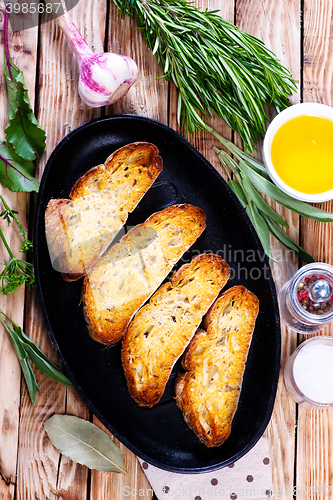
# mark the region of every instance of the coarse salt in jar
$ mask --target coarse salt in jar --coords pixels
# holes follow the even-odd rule
[[[284,372],[284,379],[286,387],[293,399],[302,406],[308,409],[319,408],[327,408],[333,406],[333,337],[325,336],[319,336],[308,339],[300,344],[288,360]]]
[[[333,320],[333,266],[325,263],[314,263],[305,265],[296,272],[292,279],[285,284],[278,295],[278,300],[281,318],[284,323],[293,330],[300,333],[311,334],[320,331]]]

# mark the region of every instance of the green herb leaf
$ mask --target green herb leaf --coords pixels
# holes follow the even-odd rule
[[[24,160],[18,155],[15,152],[11,145],[0,141],[0,181],[3,186],[6,187],[12,191],[20,191],[29,192],[34,191],[38,192],[40,182],[33,176],[35,167],[32,162]]]
[[[44,423],[44,427],[53,445],[63,454],[78,463],[85,465],[89,468],[101,471],[116,472],[125,472],[123,458],[119,449],[109,436],[97,426],[87,421],[74,416],[62,415],[54,415]]]
[[[34,373],[30,364],[29,363],[27,354],[20,340],[17,336],[15,330],[10,325],[10,323],[17,328],[19,328],[0,310],[0,319],[10,338],[13,344],[14,348],[19,360],[23,375],[25,379],[31,401],[32,401],[33,405],[35,404],[35,397],[36,391],[40,391]]]
[[[240,150],[238,147],[220,135],[211,127],[207,126],[207,131],[212,133],[235,157],[239,161],[238,165],[235,160],[224,151],[220,150],[213,146],[214,151],[216,152],[221,163],[230,178],[228,167],[232,170],[238,181],[230,180],[229,184],[245,208],[252,223],[262,243],[268,257],[272,258],[269,240],[267,234],[267,230],[288,248],[294,251],[300,258],[306,262],[313,262],[313,258],[307,253],[296,243],[279,227],[278,222],[286,227],[286,223],[265,201],[255,189],[255,188],[269,195],[277,201],[280,193],[284,196],[284,193],[267,179],[267,173],[264,166],[259,162]],[[297,212],[295,208],[295,202],[299,214],[310,217],[310,213],[315,215],[315,219],[327,222],[331,220],[331,214],[322,210],[318,209],[285,195],[283,199],[286,203],[279,202],[287,208],[292,209]]]
[[[253,187],[246,177],[242,175],[242,180],[243,186],[249,197],[257,207],[269,217],[279,224],[285,227],[289,227],[286,221],[275,212],[272,208],[260,195]]]
[[[6,28],[4,35],[4,45],[5,50],[4,65],[9,101],[9,120],[5,130],[7,140],[13,147],[16,153],[23,159],[27,161],[32,161],[41,156],[45,146],[45,142],[46,138],[45,133],[38,123],[33,113],[30,103],[27,89],[25,85],[23,74],[13,62],[10,56],[8,46],[8,32]],[[9,19],[4,19],[5,27]]]
[[[270,244],[270,232],[266,222],[264,218],[260,214],[254,205],[250,202],[246,207],[246,211],[256,231],[261,242],[265,252],[268,257],[275,262],[277,262],[272,255]]]
[[[0,237],[10,257],[10,261],[3,263],[4,267],[0,273],[0,293],[7,295],[17,290],[24,283],[28,286],[35,284],[35,278],[33,270],[33,265],[21,259],[15,257],[7,241],[1,228],[0,229]],[[32,243],[26,236],[26,231],[15,215],[16,212],[12,211],[7,204],[2,196],[0,194],[0,198],[5,208],[1,215],[9,223],[11,223],[13,219],[19,225],[19,233],[23,238],[23,243],[20,251],[24,252],[32,248]]]
[[[70,381],[59,369],[24,333],[22,329],[11,320],[4,312],[0,310],[0,319],[12,342],[16,353],[18,357],[27,386],[32,403],[35,404],[35,395],[36,391],[40,391],[32,368],[29,362],[29,358],[40,370],[51,378],[66,385],[73,385]]]
[[[240,161],[239,167],[256,189],[269,196],[284,206],[305,217],[324,222],[333,222],[333,214],[307,204],[307,203],[292,198],[284,193],[274,184],[261,176],[261,175],[251,169],[246,165]]]
[[[8,91],[8,95],[14,94],[16,98],[10,98],[10,106],[9,121],[5,129],[7,142],[11,143],[16,153],[24,159],[28,161],[32,161],[41,156],[44,150],[46,137],[45,133],[38,123],[32,111],[28,96],[28,92],[25,86],[22,72],[11,62],[12,67],[11,75],[15,80],[10,79],[8,71],[5,70]],[[17,70],[15,75],[13,69]]]
[[[73,385],[69,379],[65,376],[61,370],[52,363],[50,361],[37,347],[35,344],[31,345],[30,343],[23,342],[24,347],[31,360],[40,371],[55,380],[65,385],[69,386]]]
[[[232,170],[241,185],[241,191],[236,187],[238,183],[232,180],[232,188],[244,207],[245,199],[248,204],[246,208],[247,213],[256,231],[268,257],[272,256],[267,230],[284,245],[295,252],[297,256],[306,262],[314,262],[313,258],[287,235],[280,227],[278,223],[287,226],[283,218],[281,221],[274,210],[272,214],[269,206],[257,192],[252,185],[250,180],[258,190],[268,193],[265,189],[273,187],[274,193],[279,192],[284,193],[267,179],[266,171],[264,165],[242,151],[231,142],[224,138],[213,129],[207,126],[207,131],[212,133],[238,160],[239,164],[224,151],[220,150],[213,146],[214,151],[216,152],[221,163],[229,176],[228,167]],[[329,222],[331,214],[319,209],[315,209],[315,215],[322,220]],[[308,213],[314,208],[302,202],[297,202],[297,207]],[[286,195],[287,203],[291,204],[296,200]],[[288,208],[286,204],[282,204]]]
[[[0,274],[0,293],[7,295],[17,290],[21,285],[25,284],[28,286],[35,285],[35,278],[32,264],[17,258],[12,258],[8,263],[4,263],[4,267]],[[0,237],[2,232],[0,228]]]
[[[27,238],[27,232],[26,230],[16,216],[18,213],[18,211],[13,210],[9,207],[4,198],[0,195],[0,199],[2,202],[5,209],[0,215],[5,220],[7,220],[8,225],[14,220],[18,226],[19,227],[18,231],[20,235],[21,235],[23,239],[23,243],[20,249],[20,252],[26,252],[32,249],[33,245],[31,241]]]
[[[246,196],[242,188],[238,182],[233,180],[229,180],[229,185],[232,190],[235,194],[244,208],[246,208],[247,204],[247,201]]]
[[[32,368],[27,358],[21,361],[20,361],[22,372],[24,376],[29,394],[32,404],[35,405],[35,401],[36,391],[40,392],[40,389],[38,385]]]
[[[27,351],[27,346],[29,346],[31,350],[32,350],[40,357],[51,366],[56,369],[58,369],[58,367],[50,360],[48,358],[27,335],[23,332],[22,328],[17,325],[13,323],[13,328],[17,336],[20,340],[22,344],[24,347],[25,351]]]
[[[8,123],[6,129],[6,141],[0,142],[0,182],[6,187],[12,191],[23,191],[27,192],[38,191],[39,187],[39,182],[34,176],[34,166],[32,161],[42,154],[45,147],[45,133],[38,124],[36,119],[32,111],[23,77],[23,73],[14,65],[10,57],[8,43],[8,14],[6,8],[4,11],[4,62],[9,101]]]
[[[6,315],[0,311],[0,319],[8,334],[13,344],[14,348],[19,360],[20,361],[27,358],[27,355],[20,341],[17,337],[14,330],[10,324]]]
[[[299,257],[304,261],[308,263],[314,262],[313,257],[306,252],[296,243],[290,238],[288,234],[283,231],[276,223],[268,218],[266,218],[266,221],[272,234],[284,245],[288,248],[295,252],[295,254]]]
[[[239,161],[244,161],[246,164],[248,166],[260,174],[268,180],[271,180],[268,174],[265,166],[257,160],[244,152],[234,144],[230,141],[226,139],[215,131],[214,129],[206,124],[206,130],[216,137],[222,145],[224,145],[229,152]],[[214,145],[213,148],[218,155],[222,152],[215,147]]]
[[[215,112],[226,121],[229,126],[240,134],[246,148],[251,150],[259,135],[264,134],[266,117],[264,104],[273,104],[278,111],[289,106],[288,96],[297,88],[289,72],[263,42],[239,29],[222,18],[217,11],[201,10],[185,0],[154,0],[136,1],[131,7],[127,0],[115,0],[113,1],[126,16],[135,13],[138,27],[142,32],[150,49],[155,54],[167,80],[173,81],[179,92],[177,118],[185,133],[203,130],[206,126],[201,116],[211,116]]]

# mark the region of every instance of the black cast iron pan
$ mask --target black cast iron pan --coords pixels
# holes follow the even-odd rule
[[[65,370],[76,388],[93,412],[117,438],[141,458],[158,467],[177,472],[206,472],[228,465],[243,456],[260,438],[270,418],[273,407],[278,379],[280,358],[280,325],[275,290],[267,259],[245,211],[220,175],[198,151],[172,129],[154,120],[134,115],[117,115],[91,121],[73,131],[61,141],[50,157],[44,172],[38,197],[34,229],[35,269],[39,299],[49,334]],[[154,212],[174,203],[191,203],[206,210],[207,226],[204,234],[184,256],[178,266],[190,261],[194,256],[204,252],[218,253],[228,262],[232,270],[226,289],[237,284],[242,284],[259,297],[260,309],[248,358],[238,409],[234,418],[231,435],[221,447],[210,449],[206,448],[184,422],[180,411],[174,401],[173,384],[181,363],[176,364],[165,393],[160,402],[152,409],[141,408],[132,399],[127,390],[120,359],[120,344],[106,347],[96,342],[88,335],[80,304],[82,280],[71,283],[63,281],[59,273],[52,268],[45,239],[44,213],[50,198],[67,198],[74,182],[90,168],[103,162],[113,151],[126,144],[138,141],[154,142],[162,156],[164,168],[158,179],[128,219],[127,228],[143,221]]]

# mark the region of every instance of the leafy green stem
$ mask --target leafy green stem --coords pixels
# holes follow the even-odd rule
[[[6,295],[15,291],[24,283],[28,286],[35,284],[35,279],[32,264],[21,259],[15,257],[5,237],[3,232],[0,227],[0,237],[10,256],[10,261],[3,263],[4,267],[0,273],[0,293],[5,294]],[[8,225],[14,220],[19,228],[19,233],[23,239],[23,243],[20,249],[20,252],[26,252],[32,248],[32,242],[27,237],[25,229],[15,215],[17,212],[11,209],[10,208],[2,196],[0,194],[0,199],[4,206],[5,210],[0,213],[0,217],[7,221]]]
[[[216,137],[219,141],[229,152],[213,147],[224,169],[227,173],[230,187],[236,195],[247,213],[255,229],[268,257],[273,260],[269,235],[271,234],[287,247],[293,251],[302,259],[307,262],[313,262],[313,258],[307,253],[285,233],[280,226],[288,227],[287,223],[266,201],[259,192],[261,192],[269,196],[286,208],[294,211],[303,216],[324,222],[333,222],[333,214],[294,199],[283,192],[271,182],[264,165],[241,150],[234,144],[220,135],[211,127],[206,124],[206,130]],[[229,170],[230,169],[236,179],[232,179]]]
[[[39,125],[35,117],[31,107],[26,86],[24,80],[23,74],[13,62],[10,56],[8,34],[8,13],[5,8],[4,15],[4,63],[5,75],[8,93],[9,108],[8,111],[8,122],[5,129],[6,137],[6,141],[0,141],[0,181],[4,186],[13,191],[38,191],[39,187],[39,182],[34,176],[34,166],[33,161],[40,157],[45,147],[45,133]]]
[[[289,72],[269,49],[258,39],[244,32],[222,18],[217,11],[201,10],[185,0],[112,0],[124,15],[135,15],[138,26],[146,40],[148,46],[156,57],[166,79],[173,82],[179,91],[177,119],[186,133],[205,129],[205,124],[202,117],[213,116],[214,112],[226,121],[229,126],[240,134],[246,148],[252,151],[258,136],[263,135],[266,129],[266,117],[264,104],[272,104],[279,111],[289,106],[288,96],[296,90],[296,85]]]
[[[8,225],[14,220],[18,226],[19,228],[19,234],[22,236],[23,240],[23,244],[19,251],[23,253],[33,248],[32,242],[27,238],[27,234],[26,230],[18,219],[15,214],[19,213],[18,212],[10,208],[3,197],[0,194],[0,199],[2,202],[5,210],[4,211],[0,213],[0,217],[3,217],[4,220],[7,220]]]
[[[7,5],[5,6],[4,19],[4,42],[5,60],[10,61],[9,49],[8,44],[8,16]],[[9,62],[8,67],[9,78],[13,81],[11,69],[11,65]]]
[[[72,386],[71,382],[63,373],[37,346],[32,340],[27,337],[21,328],[17,325],[0,309],[0,320],[8,334],[12,342],[22,369],[22,372],[24,376],[32,403],[35,404],[35,397],[36,391],[40,391],[36,380],[35,375],[29,362],[29,358],[33,362],[38,369],[51,378],[65,385]]]
[[[13,259],[15,258],[9,246],[1,228],[0,229],[0,236],[9,254],[12,260]]]

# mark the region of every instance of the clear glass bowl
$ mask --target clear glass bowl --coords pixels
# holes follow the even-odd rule
[[[300,405],[308,409],[321,408],[328,408],[333,407],[333,337],[327,336],[319,336],[308,339],[300,344],[289,358],[284,369],[284,380],[286,388],[293,399]]]
[[[305,334],[311,334],[320,331],[330,323],[333,319],[333,309],[330,311],[319,316],[319,315],[309,312],[303,308],[298,299],[298,288],[300,283],[304,281],[306,277],[317,275],[324,278],[333,288],[333,266],[325,263],[313,263],[304,266],[296,272],[292,279],[283,286],[278,296],[278,300],[281,318],[284,323],[294,331]]]

